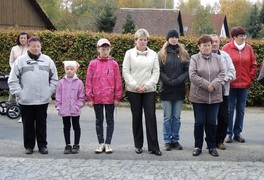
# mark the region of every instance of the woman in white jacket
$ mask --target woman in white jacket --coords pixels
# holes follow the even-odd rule
[[[143,144],[143,137],[142,114],[144,108],[144,112],[146,124],[146,129],[148,145],[148,151],[158,156],[161,156],[161,152],[159,146],[157,132],[157,124],[156,120],[155,107],[155,99],[156,85],[158,81],[160,72],[159,71],[159,63],[157,53],[147,47],[147,45],[149,38],[149,33],[144,29],[139,29],[135,34],[135,47],[127,51],[124,58],[123,65],[123,76],[125,81],[128,99],[130,103],[131,107],[133,127],[133,131],[135,147],[135,152],[140,154],[144,151],[142,150]]]
[[[12,67],[16,59],[20,56],[26,54],[27,50],[27,42],[30,37],[28,33],[26,32],[21,32],[18,36],[16,41],[17,45],[13,46],[11,49],[9,60],[9,64],[11,69],[12,69]],[[13,96],[12,95],[10,92],[8,101],[11,101]],[[20,118],[18,121],[18,123],[22,123],[22,119]]]
[[[17,42],[16,40],[17,45],[12,47],[10,54],[9,63],[11,69],[16,59],[20,56],[26,54],[27,50],[27,42],[30,37],[28,33],[24,32],[21,32],[17,38]]]

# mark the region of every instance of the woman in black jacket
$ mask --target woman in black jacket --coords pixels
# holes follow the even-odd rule
[[[189,59],[188,54],[183,45],[178,42],[179,38],[179,33],[175,30],[170,30],[166,36],[167,41],[162,48],[159,53],[160,71],[160,95],[163,111],[163,126],[164,146],[164,150],[169,151],[173,148],[178,150],[182,150],[182,147],[179,142],[179,132],[181,124],[180,117],[181,112],[185,97],[186,90],[185,87],[185,82],[188,77]]]

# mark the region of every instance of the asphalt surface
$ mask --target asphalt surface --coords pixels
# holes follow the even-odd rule
[[[162,123],[162,110],[157,110],[158,131],[160,147],[162,151],[163,155],[159,157],[149,153],[147,150],[147,144],[146,139],[144,142],[143,153],[139,155],[134,152],[134,146],[132,132],[131,113],[129,108],[124,108],[118,107],[115,111],[115,128],[112,142],[112,146],[114,151],[112,154],[95,154],[94,151],[98,143],[95,130],[95,118],[93,109],[86,106],[82,109],[80,124],[82,133],[81,131],[80,153],[67,155],[63,154],[64,147],[63,126],[61,118],[58,116],[53,103],[50,103],[48,111],[48,143],[49,155],[41,155],[35,147],[33,155],[25,155],[22,138],[22,124],[10,119],[6,116],[0,116],[0,179],[79,179],[264,179],[264,128],[263,108],[247,108],[245,113],[244,130],[242,134],[246,140],[245,144],[236,142],[230,144],[226,144],[227,149],[223,151],[219,150],[219,157],[213,157],[209,154],[205,143],[201,155],[193,158],[192,153],[194,141],[193,132],[193,125],[194,119],[192,110],[186,110],[182,111],[181,119],[180,142],[184,150],[163,151],[163,146]]]

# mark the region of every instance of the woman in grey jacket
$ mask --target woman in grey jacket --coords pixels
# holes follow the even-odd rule
[[[202,35],[198,41],[198,45],[200,52],[192,56],[191,55],[191,59],[189,69],[189,75],[191,83],[190,92],[190,96],[189,98],[193,105],[194,113],[194,117],[195,121],[194,128],[195,148],[193,152],[193,156],[198,156],[202,151],[204,133],[205,128],[207,147],[208,145],[209,153],[213,156],[218,156],[218,153],[216,149],[216,142],[217,118],[219,107],[220,102],[222,102],[222,81],[224,80],[225,74],[221,58],[218,54],[212,53],[212,47],[213,39],[208,35]]]
[[[28,50],[26,54],[18,57],[14,64],[9,77],[8,82],[11,93],[15,95],[19,104],[21,108],[21,112],[23,127],[24,146],[26,150],[26,154],[32,154],[35,145],[36,138],[38,147],[40,153],[44,154],[48,154],[47,145],[47,129],[46,125],[47,111],[49,100],[51,96],[55,91],[58,78],[57,74],[57,70],[53,61],[50,57],[41,53],[41,43],[39,37],[31,37],[28,41]]]

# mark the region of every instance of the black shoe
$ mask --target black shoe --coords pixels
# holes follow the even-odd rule
[[[240,135],[234,135],[234,138],[232,138],[238,142],[243,143],[245,142],[245,139]]]
[[[176,149],[177,150],[182,150],[183,148],[180,144],[179,142],[175,142],[177,143],[173,143],[171,144],[172,148]]]
[[[136,148],[135,151],[137,154],[141,154],[143,152],[142,148]]]
[[[33,154],[33,149],[29,148],[27,148],[25,152],[25,154]]]
[[[156,154],[154,155],[161,156],[162,155],[161,151],[151,151],[151,154]]]
[[[209,153],[213,156],[215,157],[219,156],[218,152],[217,152],[216,148],[212,148],[214,149],[209,149]]]
[[[71,152],[72,154],[76,154],[79,153],[80,146],[78,145],[73,145],[72,151]]]
[[[66,145],[64,150],[64,154],[70,154],[72,151],[72,146],[70,145]]]
[[[164,150],[166,151],[170,151],[171,149],[171,144],[169,143],[165,143],[164,146]]]
[[[195,148],[192,154],[194,155],[192,156],[199,156],[202,152],[203,151],[199,148]]]
[[[40,149],[39,147],[39,152],[42,154],[48,154],[48,149],[45,147],[41,147]]]

